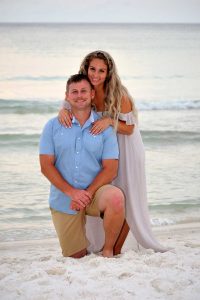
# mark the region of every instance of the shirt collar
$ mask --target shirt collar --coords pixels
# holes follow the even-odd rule
[[[88,126],[92,124],[92,122],[93,124],[95,120],[94,117],[94,113],[91,109],[91,111],[90,115],[88,119],[83,126],[84,127],[86,127],[86,124]],[[73,124],[79,124],[78,120],[73,116],[72,121]]]

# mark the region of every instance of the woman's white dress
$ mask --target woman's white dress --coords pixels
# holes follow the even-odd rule
[[[120,154],[118,176],[112,183],[121,189],[122,189],[126,197],[126,220],[135,239],[143,247],[152,249],[159,252],[163,252],[168,250],[160,244],[154,237],[151,227],[147,201],[146,179],[145,174],[145,156],[144,147],[139,129],[137,125],[137,121],[132,112],[124,114],[120,113],[119,120],[125,121],[127,125],[135,124],[133,134],[129,135],[118,134],[118,139]],[[103,221],[99,218],[87,216],[86,227],[86,231],[87,237],[90,242],[90,246],[87,250],[95,252],[103,248],[104,238]]]

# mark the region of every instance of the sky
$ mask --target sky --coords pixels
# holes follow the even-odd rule
[[[200,23],[200,0],[109,0],[60,0],[0,0],[0,22],[81,22],[91,23],[96,22],[109,23],[107,22],[114,23],[118,22],[125,23]]]

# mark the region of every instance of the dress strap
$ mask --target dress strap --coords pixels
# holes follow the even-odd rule
[[[125,113],[119,113],[119,120],[127,122],[126,123],[126,125],[132,125],[137,124],[137,119],[134,115],[132,111],[131,112]]]

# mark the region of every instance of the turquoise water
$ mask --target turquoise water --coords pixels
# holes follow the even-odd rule
[[[111,53],[115,60],[122,80],[134,97],[139,113],[139,123],[146,150],[146,161],[148,192],[151,219],[154,225],[165,225],[174,223],[199,221],[200,203],[200,187],[199,183],[200,173],[200,59],[200,25],[90,25],[53,25],[0,25],[0,153],[1,157],[0,166],[1,179],[0,194],[0,241],[45,238],[55,236],[48,208],[48,196],[49,182],[41,175],[38,159],[38,143],[41,130],[48,119],[57,114],[63,100],[66,80],[69,75],[77,72],[80,63],[85,54],[96,49],[103,49]]]

